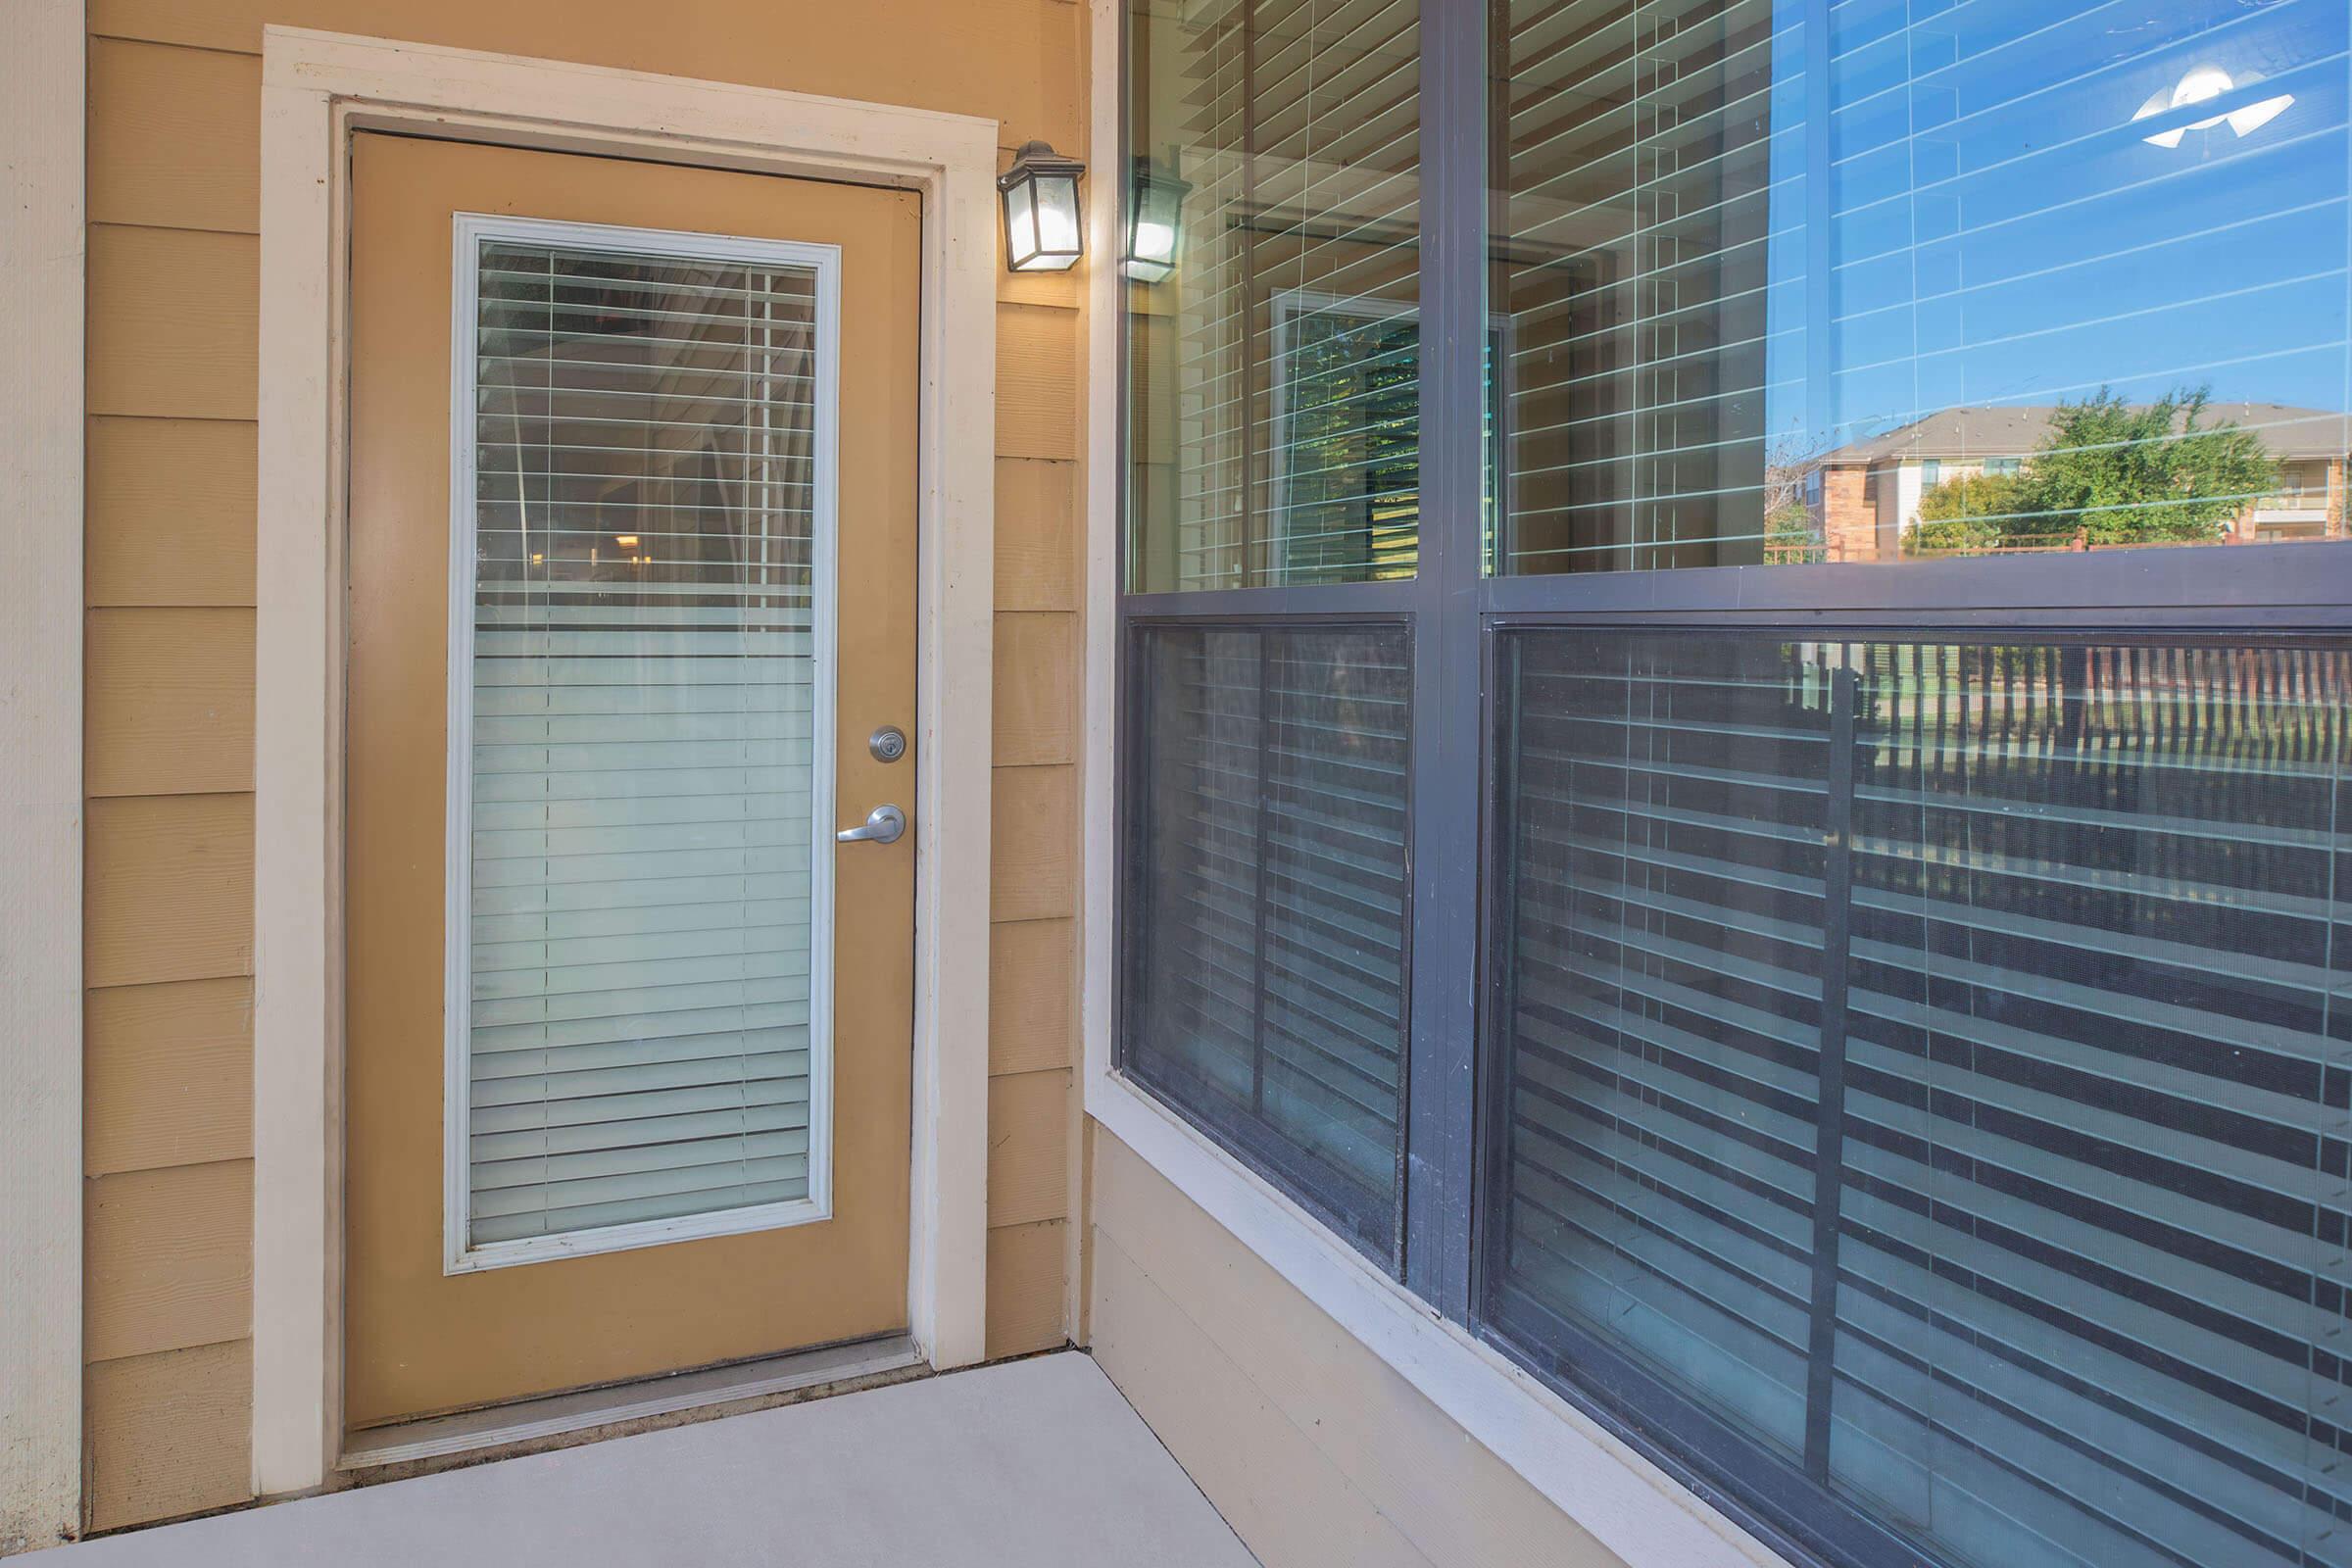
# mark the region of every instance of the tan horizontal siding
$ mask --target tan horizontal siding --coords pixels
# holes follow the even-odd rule
[[[1064,1320],[1063,1264],[1067,1241],[1067,1220],[1054,1219],[994,1229],[988,1234],[988,1276],[985,1354],[992,1359],[1056,1348],[1067,1342]]]
[[[990,973],[990,1067],[992,1074],[1021,1073],[1073,1065],[1076,976],[1076,921],[1064,918],[1000,923],[993,926]]]
[[[995,514],[995,606],[1002,611],[1076,611],[1080,606],[1079,583],[1083,564],[1077,522],[1077,464],[1055,461],[999,458],[996,465]]]
[[[92,40],[88,60],[87,212],[94,222],[257,233],[259,229],[261,61],[253,56],[101,38]]]
[[[250,606],[255,602],[256,425],[251,421],[97,417],[88,420],[84,600],[91,606]]]
[[[999,767],[994,774],[992,809],[992,918],[1002,922],[1070,916],[1076,913],[1077,859],[1075,768],[1065,766]]]
[[[1037,136],[1072,152],[1081,138],[1081,7],[1058,0],[869,0],[842,9],[756,4],[749,0],[675,0],[661,6],[600,6],[585,14],[577,0],[91,0],[88,23],[92,33],[259,54],[263,25],[268,23],[757,85],[974,115],[1003,122],[1007,146]]]
[[[254,747],[255,612],[242,608],[98,608],[88,612],[85,676],[85,790],[90,797],[242,792],[253,788]]]
[[[989,1088],[990,1142],[988,1175],[991,1227],[1021,1224],[1067,1214],[1071,1074],[1066,1068],[991,1078]]]
[[[253,1171],[249,1158],[121,1173],[91,1181],[85,1202],[85,1358],[95,1362],[248,1338],[251,1331]]]
[[[1001,458],[1074,460],[1078,455],[1078,312],[1040,306],[1001,305],[998,310],[999,346],[996,454]]]
[[[1083,274],[1080,270],[1014,272],[1004,266],[1004,228],[999,224],[996,229],[999,253],[998,287],[997,298],[1001,304],[1034,305],[1072,310],[1081,306]],[[1000,172],[1009,168],[1018,147],[1006,146],[999,150]]]
[[[85,1355],[91,1524],[102,1529],[225,1505],[249,1494],[252,1240],[252,824],[260,69],[255,57],[98,38],[89,55],[89,355],[87,398],[85,776],[87,794],[85,1115]]]
[[[995,618],[994,676],[994,761],[1002,767],[1074,761],[1078,670],[1077,616],[1057,612],[999,612]]]
[[[93,1528],[104,1530],[228,1505],[250,1496],[251,1342],[239,1341],[97,1363],[89,1369],[85,1416],[90,1517]]]
[[[1428,1559],[1384,1515],[1377,1501],[1355,1487],[1315,1442],[1254,1386],[1248,1375],[1110,1236],[1099,1229],[1093,1240],[1090,1340],[1095,1357],[1264,1568],[1433,1568]]]
[[[1268,1568],[1315,1568],[1370,1562],[1429,1563],[1435,1568],[1621,1568],[1621,1560],[1117,1140],[1099,1128],[1094,1141],[1094,1273],[1090,1324],[1096,1357]]]
[[[86,998],[84,1046],[84,1169],[90,1176],[248,1158],[252,1152],[252,984],[245,977],[97,989]]]
[[[987,1351],[994,1356],[1049,1348],[1069,1338],[1067,1273],[1071,1255],[1071,1149],[1079,1117],[1071,1071],[1076,976],[1074,947],[1078,832],[1075,792],[1080,668],[1080,597],[1078,330],[1081,275],[1066,273],[1017,275],[999,270],[993,742],[994,775],[990,1062],[990,1209]],[[1016,140],[1009,126],[1000,161],[1008,163]]]
[[[97,988],[252,973],[253,858],[253,803],[249,794],[98,799],[89,803],[85,881],[85,984]]]
[[[250,235],[99,224],[89,229],[87,301],[88,320],[87,409],[97,415],[251,420],[256,416],[258,373],[258,240]]]

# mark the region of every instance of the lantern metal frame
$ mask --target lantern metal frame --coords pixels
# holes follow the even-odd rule
[[[1077,188],[1086,169],[1084,161],[1060,155],[1045,140],[1032,140],[1020,146],[1010,167],[998,180],[1007,270],[1017,272],[1067,270],[1083,257],[1084,223]],[[1069,232],[1067,245],[1049,244],[1040,217],[1046,209],[1045,196],[1051,184],[1067,180]]]

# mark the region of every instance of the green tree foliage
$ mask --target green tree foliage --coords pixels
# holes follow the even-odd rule
[[[2036,530],[2038,522],[2028,487],[2019,475],[1986,472],[1958,478],[1931,488],[1921,497],[1920,524],[1904,536],[1906,553],[1928,555],[1975,552],[2002,545]]]
[[[2024,470],[2036,508],[2052,519],[2076,521],[2092,545],[2218,540],[2250,500],[2275,484],[2276,468],[2257,435],[2228,422],[2204,424],[2209,393],[2201,388],[2142,406],[2130,406],[2107,389],[2080,404],[2061,405],[2051,434]]]
[[[1826,548],[1814,525],[1811,510],[1800,500],[1789,500],[1772,509],[1765,517],[1766,532],[1765,545],[1767,562],[1775,564],[1818,563],[1826,558]]]
[[[2175,392],[2149,405],[2130,405],[2106,388],[2082,402],[2060,404],[2046,437],[2016,475],[1978,474],[1938,485],[1921,498],[1921,523],[1904,542],[1910,553],[1934,555],[2000,547],[2046,547],[2080,533],[2091,546],[2219,541],[2251,498],[2275,486],[2277,469],[2257,435],[2228,421],[2206,423],[2209,392],[2201,389]]]

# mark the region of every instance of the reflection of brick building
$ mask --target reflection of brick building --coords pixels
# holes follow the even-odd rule
[[[1807,478],[1804,496],[1820,526],[1826,560],[1853,563],[1898,558],[1904,534],[1918,524],[1922,497],[1936,485],[1989,471],[2015,471],[2047,439],[2056,409],[2042,406],[1953,409],[1827,453]],[[2209,404],[2207,424],[2234,423],[2259,434],[2279,466],[2277,492],[2252,502],[2230,528],[2230,542],[2263,542],[2346,536],[2347,453],[2352,451],[2352,416],[2262,403]],[[2067,541],[2053,538],[2051,548],[2066,548]]]

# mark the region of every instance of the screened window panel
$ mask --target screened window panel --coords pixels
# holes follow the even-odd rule
[[[1134,0],[1129,10],[1131,143],[1141,169],[1182,186],[1175,266],[1162,280],[1130,279],[1129,587],[1153,592],[1370,581],[1412,576],[1418,557],[1418,290],[1420,20],[1417,0],[1228,0],[1191,9]]]
[[[1386,1258],[1396,1250],[1402,1088],[1407,655],[1402,629],[1250,629],[1155,627],[1138,633],[1137,786],[1132,797],[1125,1068],[1299,1195],[1364,1249]]]
[[[811,267],[483,236],[478,249],[471,343],[473,544],[463,603],[472,617],[460,734],[471,750],[460,878],[464,881],[465,1237],[471,1247],[799,1201],[812,1197],[812,977],[818,682],[829,678],[818,639],[817,270]]]
[[[2347,1028],[2345,762],[2352,658],[2340,645],[2169,640],[1795,642],[1772,635],[1555,632],[1511,636],[1506,1004],[1488,1312],[1512,1340],[1588,1383],[1610,1381],[1592,1357],[1621,1356],[1721,1422],[1709,1462],[1783,1499],[1812,1488],[1943,1561],[1980,1566],[2352,1562],[2340,1425],[2352,1030]]]
[[[1923,7],[1896,0],[1505,0],[1490,24],[1491,299],[1515,341],[1507,371],[1509,506],[1495,540],[1494,570],[1523,573],[2015,557],[2022,587],[2040,554],[2127,548],[2343,540],[2351,302],[2345,214],[2348,13],[2339,0],[2068,0]]]

